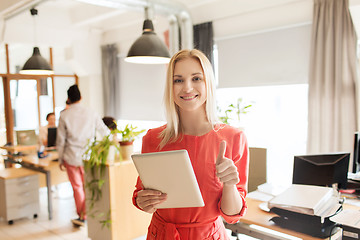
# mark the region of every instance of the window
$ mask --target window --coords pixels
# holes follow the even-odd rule
[[[234,103],[237,99],[241,97],[244,103],[250,103],[253,105],[246,114],[241,115],[240,124],[244,129],[250,147],[262,147],[267,149],[267,182],[281,185],[291,183],[292,179],[293,156],[299,154],[306,154],[307,125],[307,101],[308,84],[295,84],[293,85],[283,85],[235,88],[222,88],[217,90],[217,94],[218,106],[222,109],[226,108],[230,103]]]
[[[6,143],[6,125],[5,116],[4,103],[4,99],[3,95],[0,94],[0,142],[1,146],[5,145]],[[0,92],[3,92],[3,84],[0,84]]]
[[[41,126],[47,125],[46,117],[48,113],[54,112],[53,111],[53,97],[52,86],[52,82],[51,78],[46,78],[48,79],[44,79],[40,80],[40,94],[39,98],[40,104],[40,118]],[[55,116],[58,117],[58,116],[59,115]]]
[[[39,127],[38,116],[37,91],[37,80],[10,80],[10,87],[11,103],[13,111],[14,121],[14,129],[19,130],[36,129]]]

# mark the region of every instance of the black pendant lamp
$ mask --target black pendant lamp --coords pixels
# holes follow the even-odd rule
[[[42,75],[49,75],[54,74],[54,72],[49,64],[46,59],[41,56],[40,51],[38,47],[34,47],[33,51],[33,55],[27,60],[23,67],[20,71],[21,74]],[[37,9],[33,8],[30,11],[32,16],[38,15],[37,14]],[[35,34],[36,36],[36,32],[35,30]],[[34,25],[35,27],[35,22]]]
[[[139,37],[132,45],[125,60],[126,62],[146,64],[165,64],[169,62],[170,58],[169,51],[164,42],[158,37],[154,31],[153,23],[148,17],[148,8],[145,8],[145,20],[143,24],[143,31],[142,36]]]

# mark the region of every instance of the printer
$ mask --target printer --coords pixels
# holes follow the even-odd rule
[[[292,184],[289,188],[277,196],[268,201],[268,209],[277,215],[271,219],[275,224],[285,228],[304,233],[319,238],[325,238],[330,236],[334,233],[339,230],[338,224],[330,219],[341,211],[343,202],[337,190],[333,188],[320,186],[296,184]]]

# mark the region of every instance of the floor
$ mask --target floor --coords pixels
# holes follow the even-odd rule
[[[70,185],[66,184],[61,184],[55,189],[53,189],[53,219],[48,221],[47,202],[47,195],[46,188],[40,188],[40,212],[35,220],[32,217],[15,220],[12,225],[8,225],[6,221],[0,218],[0,239],[3,240],[45,240],[88,240],[86,227],[74,228],[70,220],[76,216],[75,206]]]

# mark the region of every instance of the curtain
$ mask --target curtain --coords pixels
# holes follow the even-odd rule
[[[214,43],[213,38],[213,29],[212,22],[205,22],[207,23],[198,24],[193,26],[194,45],[194,49],[195,48],[202,51],[208,58],[212,64],[212,66],[214,62],[213,55],[213,47]]]
[[[40,95],[48,95],[48,89],[47,78],[41,78],[39,82],[37,83],[40,83]]]
[[[119,117],[119,89],[120,91],[119,69],[118,50],[116,44],[108,44],[110,45],[105,45],[101,47],[102,53],[102,76],[103,84],[104,106],[104,112],[105,116],[109,116],[118,119]]]
[[[314,0],[313,20],[311,46],[309,77],[309,97],[308,132],[307,153],[326,153],[342,151],[352,152],[354,135],[356,129],[357,119],[356,86],[358,79],[358,70],[356,52],[357,38],[349,11],[349,5],[348,0]]]

